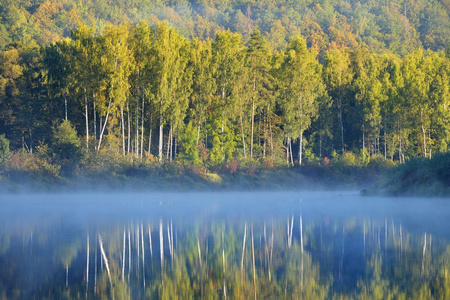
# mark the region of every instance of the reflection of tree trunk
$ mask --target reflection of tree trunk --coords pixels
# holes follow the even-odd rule
[[[271,246],[269,262],[269,281],[271,281],[271,268],[273,257],[274,238],[274,224],[272,220],[272,227],[271,242]]]
[[[153,256],[152,245],[151,229],[150,225],[149,224],[148,226],[148,230],[149,244],[151,258],[151,260]]]
[[[422,263],[421,276],[425,275],[424,274],[424,265],[425,261],[426,247],[427,234],[425,232],[424,238],[423,253]]]
[[[366,224],[364,220],[363,229],[363,252],[364,264],[365,262],[365,254],[366,238]]]
[[[130,229],[128,229],[128,255],[129,253],[128,262],[128,282],[130,281],[131,265],[131,236]]]
[[[301,251],[301,290],[303,293],[303,286],[304,268],[304,254],[303,237],[302,220],[302,216],[300,216],[300,233]]]
[[[140,258],[140,230],[139,225],[137,225],[135,238],[136,244],[137,255],[136,262],[136,272],[138,280],[139,280],[139,276]]]
[[[343,263],[344,258],[345,242],[345,231],[343,226],[342,234],[343,232],[342,241],[342,252],[340,262],[339,275],[339,279],[342,284]]]
[[[68,287],[68,265],[66,262],[66,290]]]
[[[255,262],[254,245],[253,228],[253,224],[252,226],[252,233],[251,231],[252,237],[252,254],[253,272],[253,276],[254,292],[254,296],[255,300],[257,299],[257,295],[256,278],[256,273]]]
[[[141,222],[141,237],[142,255],[142,260],[143,276],[143,280],[144,292],[145,290],[145,284],[146,286],[145,277],[145,255],[144,238],[144,234],[143,225]],[[142,144],[141,145],[142,147]]]
[[[385,229],[385,234],[384,243],[385,253],[387,250],[387,219],[385,219],[385,227],[384,225]]]
[[[288,237],[288,248],[291,248],[292,242],[293,230],[294,216],[292,216],[291,220],[291,224],[289,227],[289,219],[288,217],[287,224],[287,229],[288,233],[287,231]]]
[[[199,239],[198,237],[197,239],[198,255],[199,259],[199,263],[201,270],[202,268],[202,260],[201,251]]]
[[[126,248],[126,232],[124,228],[123,237],[123,247],[122,264],[122,281],[124,281],[125,262]]]
[[[87,235],[87,261],[86,278],[86,297],[87,299],[87,295],[89,280],[89,235]]]
[[[161,275],[162,277],[164,262],[164,254],[163,237],[163,228],[162,221],[160,218],[160,252],[161,270]]]
[[[97,256],[98,248],[97,239],[95,239],[95,253],[94,257],[95,255],[94,262],[94,293],[96,293],[96,286],[97,270]]]
[[[227,299],[226,279],[225,265],[225,259],[224,242],[224,229],[223,227],[222,234],[222,254],[223,272],[223,287],[224,299]]]
[[[246,239],[247,225],[245,222],[244,232],[243,243],[243,247],[241,259],[241,274],[243,270],[244,259],[245,251]]]
[[[108,261],[105,253],[104,250],[101,236],[99,234],[99,243],[102,256],[105,266],[107,270],[108,277],[109,279],[110,285],[112,288],[112,283],[110,271]]]

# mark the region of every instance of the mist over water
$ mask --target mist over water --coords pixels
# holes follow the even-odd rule
[[[450,266],[450,240],[448,199],[360,197],[356,191],[333,192],[123,193],[1,195],[0,202],[0,296],[10,299],[88,297],[145,298],[243,298],[280,298],[328,299],[338,295],[374,297],[375,293],[412,297],[419,292],[436,299],[450,288],[446,273]]]

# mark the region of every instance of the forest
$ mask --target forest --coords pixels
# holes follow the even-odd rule
[[[447,153],[450,142],[449,104],[450,100],[450,22],[447,1],[385,1],[379,4],[368,1],[259,1],[200,1],[117,1],[114,5],[101,1],[5,1],[1,2],[0,108],[0,164],[7,169],[37,170],[54,176],[76,174],[80,167],[94,172],[109,164],[114,170],[114,164],[181,164],[201,172],[227,169],[232,173],[241,166],[261,165],[266,167],[340,164],[366,166],[372,161],[384,165],[400,164],[411,158],[432,158],[434,154]]]

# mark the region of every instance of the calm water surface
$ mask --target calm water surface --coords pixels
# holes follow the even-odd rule
[[[0,195],[0,299],[104,299],[148,298],[155,299],[337,299],[450,299],[450,199],[398,198],[360,197],[357,192],[230,192],[226,193],[202,193],[58,194]]]

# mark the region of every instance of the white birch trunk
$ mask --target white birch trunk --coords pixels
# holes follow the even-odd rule
[[[100,150],[100,148],[104,132],[105,128],[106,127],[109,115],[111,103],[111,99],[110,99],[107,111],[106,118],[105,116],[105,121],[102,128],[100,135],[99,143],[97,149],[98,150]]]
[[[163,149],[163,129],[162,120],[162,116],[160,116],[159,136],[159,146],[158,155],[160,163],[162,161]]]
[[[85,89],[85,118],[86,136],[86,149],[89,149],[89,126],[88,119],[89,121],[88,114],[88,109],[87,96],[86,87]]]
[[[145,101],[144,94],[145,92],[143,87],[142,96],[142,104],[141,121],[141,142],[140,157],[142,160],[143,156],[143,151],[144,133],[144,109]]]
[[[125,126],[124,121],[123,106],[120,107],[121,117],[121,122],[122,142],[122,146],[123,154],[124,156],[126,152],[125,151]]]

